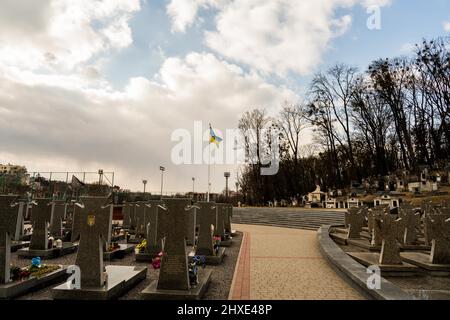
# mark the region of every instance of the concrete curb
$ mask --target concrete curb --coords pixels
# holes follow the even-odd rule
[[[242,232],[242,239],[241,244],[238,255],[238,259],[236,261],[235,268],[232,281],[229,292],[228,299],[229,300],[233,300],[235,285],[237,278],[239,266],[240,263],[242,258],[243,258],[241,254],[242,254],[242,249],[248,234],[247,232]]]
[[[381,278],[381,290],[372,290],[367,287],[367,280],[369,275],[366,268],[357,262],[345,253],[331,238],[329,234],[330,230],[333,226],[327,225],[321,227],[318,231],[317,235],[319,243],[320,251],[335,271],[348,283],[362,294],[369,299],[382,300],[414,300],[413,296],[412,296],[397,286],[383,278]]]

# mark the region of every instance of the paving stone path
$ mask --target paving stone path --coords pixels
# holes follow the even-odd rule
[[[235,300],[330,300],[355,300],[364,299],[360,294],[343,280],[330,266],[320,253],[316,232],[312,231],[262,226],[234,224],[232,228],[244,232],[243,244],[241,248],[229,298]]]

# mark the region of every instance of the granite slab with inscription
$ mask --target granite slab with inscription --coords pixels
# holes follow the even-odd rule
[[[190,210],[190,200],[182,199],[164,199],[164,211],[159,217],[158,227],[165,239],[160,271],[158,280],[153,282],[145,289],[141,293],[142,299],[199,299],[205,292],[210,280],[211,275],[211,271],[200,270],[199,277],[200,283],[194,287],[190,285],[188,271],[188,259],[186,253],[186,224],[187,218],[186,211]]]
[[[111,198],[107,197],[80,197],[80,202],[76,208],[74,215],[73,240],[78,239],[80,244],[75,263],[80,268],[81,276],[81,289],[68,288],[65,284],[54,288],[52,292],[53,299],[70,300],[97,299],[101,300],[108,299],[112,299],[123,294],[145,278],[147,270],[146,267],[138,268],[134,267],[116,266],[109,268],[104,266],[103,253],[104,244],[110,242],[112,225],[113,206]]]

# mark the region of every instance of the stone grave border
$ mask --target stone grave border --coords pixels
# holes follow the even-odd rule
[[[346,282],[362,294],[368,299],[383,300],[414,300],[413,296],[409,294],[383,277],[381,279],[381,290],[371,290],[368,288],[366,283],[369,275],[366,271],[366,267],[360,264],[345,253],[333,240],[330,236],[331,227],[343,227],[341,226],[337,226],[325,225],[320,228],[317,233],[317,236],[321,253],[331,266],[335,272],[341,276]]]

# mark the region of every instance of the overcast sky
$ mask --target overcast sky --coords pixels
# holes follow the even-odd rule
[[[450,33],[450,1],[444,0],[113,0],[0,0],[0,163],[24,164],[31,171],[95,171],[100,168],[116,172],[116,183],[125,188],[141,191],[143,178],[150,180],[146,190],[159,190],[159,165],[166,166],[165,191],[187,191],[192,189],[191,177],[196,177],[196,191],[207,191],[207,165],[176,165],[171,162],[171,151],[176,143],[171,141],[172,131],[182,128],[193,131],[194,121],[203,121],[206,131],[208,123],[221,130],[235,128],[242,113],[256,107],[266,107],[273,115],[285,100],[301,100],[313,74],[336,62],[355,64],[363,70],[372,59],[408,54],[412,45],[422,39],[444,35]],[[233,187],[238,166],[215,166],[211,170],[213,191],[221,191],[224,186],[223,171],[231,171]],[[373,5],[381,6],[381,30],[368,30],[366,23],[369,16],[366,10]],[[304,144],[311,140],[305,135]]]

